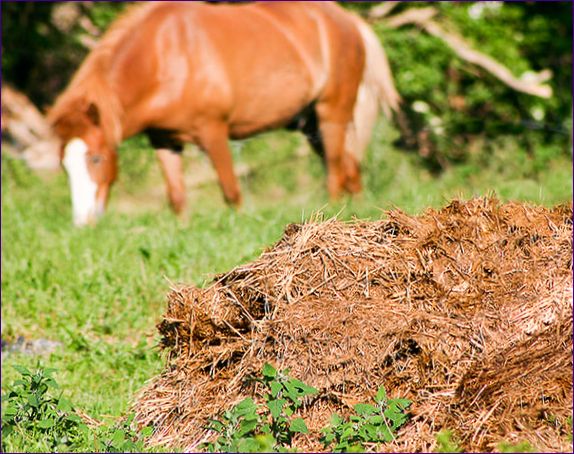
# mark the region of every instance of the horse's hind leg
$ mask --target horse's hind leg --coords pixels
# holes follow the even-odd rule
[[[351,154],[345,149],[345,142],[347,127],[349,120],[349,110],[326,102],[317,104],[317,113],[319,121],[319,128],[325,153],[325,159],[328,175],[328,188],[331,198],[337,198],[344,189],[352,193],[361,191],[360,173],[358,164]]]
[[[232,157],[228,142],[228,127],[223,123],[217,123],[203,128],[198,135],[198,144],[209,156],[218,176],[220,185],[227,203],[236,206],[241,206],[241,195],[239,185],[233,169]]]
[[[359,162],[354,155],[344,148],[342,160],[342,168],[345,176],[344,181],[344,189],[351,193],[357,193],[362,190],[360,170]],[[314,151],[322,158],[325,164],[325,149],[316,111],[314,110],[306,116],[304,123],[299,127]]]

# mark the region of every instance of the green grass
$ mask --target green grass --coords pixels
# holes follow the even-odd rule
[[[469,197],[496,193],[502,200],[515,199],[550,205],[572,199],[571,154],[544,152],[529,156],[509,143],[480,154],[464,165],[453,166],[438,177],[426,170],[419,156],[394,149],[391,144],[397,133],[379,125],[364,168],[365,191],[361,196],[330,203],[327,196],[323,166],[316,155],[295,156],[303,141],[300,136],[284,132],[269,134],[233,146],[236,165],[248,165],[253,170],[241,180],[245,203],[239,212],[226,208],[216,182],[209,182],[191,190],[189,219],[179,220],[168,211],[153,153],[140,138],[122,145],[120,179],[113,192],[108,213],[94,228],[77,229],[72,226],[67,183],[64,174],[38,175],[26,169],[21,162],[2,157],[2,339],[13,340],[21,335],[28,339],[46,338],[63,344],[54,353],[40,357],[14,353],[3,359],[2,390],[18,375],[11,366],[18,363],[33,368],[37,362],[58,370],[55,375],[67,397],[90,416],[108,422],[126,414],[137,389],[162,370],[163,362],[155,346],[158,340],[155,327],[165,310],[165,297],[172,283],[205,284],[215,275],[256,257],[279,238],[287,223],[304,221],[320,210],[327,217],[379,219],[385,209],[397,207],[414,214],[429,206],[440,207],[454,197]],[[186,154],[188,174],[208,168],[205,157],[192,150]],[[7,449],[26,448],[16,443]]]

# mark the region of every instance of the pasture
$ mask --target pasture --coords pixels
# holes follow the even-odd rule
[[[110,424],[125,416],[136,392],[162,369],[164,363],[156,347],[158,339],[155,327],[165,309],[165,297],[172,283],[203,285],[215,275],[254,258],[279,238],[286,224],[305,221],[318,212],[341,219],[379,219],[385,209],[398,207],[414,215],[426,207],[441,207],[454,197],[468,198],[495,192],[501,200],[522,200],[549,206],[572,199],[571,159],[566,153],[550,159],[543,148],[529,156],[512,143],[491,144],[487,152],[473,155],[465,165],[454,165],[437,176],[432,174],[416,154],[409,154],[392,146],[397,133],[381,120],[363,166],[365,189],[361,196],[330,203],[324,183],[324,169],[319,158],[305,147],[302,135],[278,131],[232,145],[236,169],[242,169],[240,181],[246,199],[239,212],[226,207],[205,156],[192,148],[185,151],[190,207],[187,219],[177,219],[168,209],[153,151],[141,137],[125,142],[119,151],[121,172],[106,215],[97,226],[79,229],[72,226],[68,188],[65,174],[35,174],[13,158],[2,156],[2,340],[12,344],[21,335],[27,340],[45,339],[59,343],[52,352],[36,355],[15,351],[2,356],[2,392],[19,375],[12,366],[21,364],[33,370],[37,365],[57,369],[55,376],[64,394],[76,407],[95,420]],[[10,437],[3,450],[43,451],[49,448],[41,438]],[[93,450],[89,440],[78,450]]]

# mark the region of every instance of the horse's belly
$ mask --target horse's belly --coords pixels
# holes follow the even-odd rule
[[[233,112],[229,117],[229,127],[230,135],[234,138],[244,137],[268,130],[285,126],[304,108],[314,100],[310,92],[308,80],[297,80],[285,80],[275,86],[259,87],[252,93],[247,89],[239,101],[234,104]]]
[[[301,109],[301,105],[299,108],[283,112],[279,112],[275,115],[267,115],[259,117],[239,119],[229,124],[229,134],[232,139],[238,139],[245,138],[258,133],[272,129],[280,128],[285,126],[298,114]]]
[[[230,125],[229,130],[229,137],[234,140],[247,138],[256,134],[273,129],[281,127],[287,124],[288,120],[286,121],[279,121],[275,123],[247,122]]]

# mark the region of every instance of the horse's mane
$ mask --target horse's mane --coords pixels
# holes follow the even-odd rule
[[[108,71],[112,57],[116,48],[126,35],[158,5],[154,2],[147,2],[131,6],[117,19],[103,36],[96,46],[87,56],[75,74],[65,90],[57,99],[47,115],[51,124],[55,124],[59,120],[79,115],[78,106],[88,106],[92,104],[97,107],[101,126],[107,141],[109,145],[117,145],[122,139],[121,120],[123,113],[119,100],[108,79]]]

